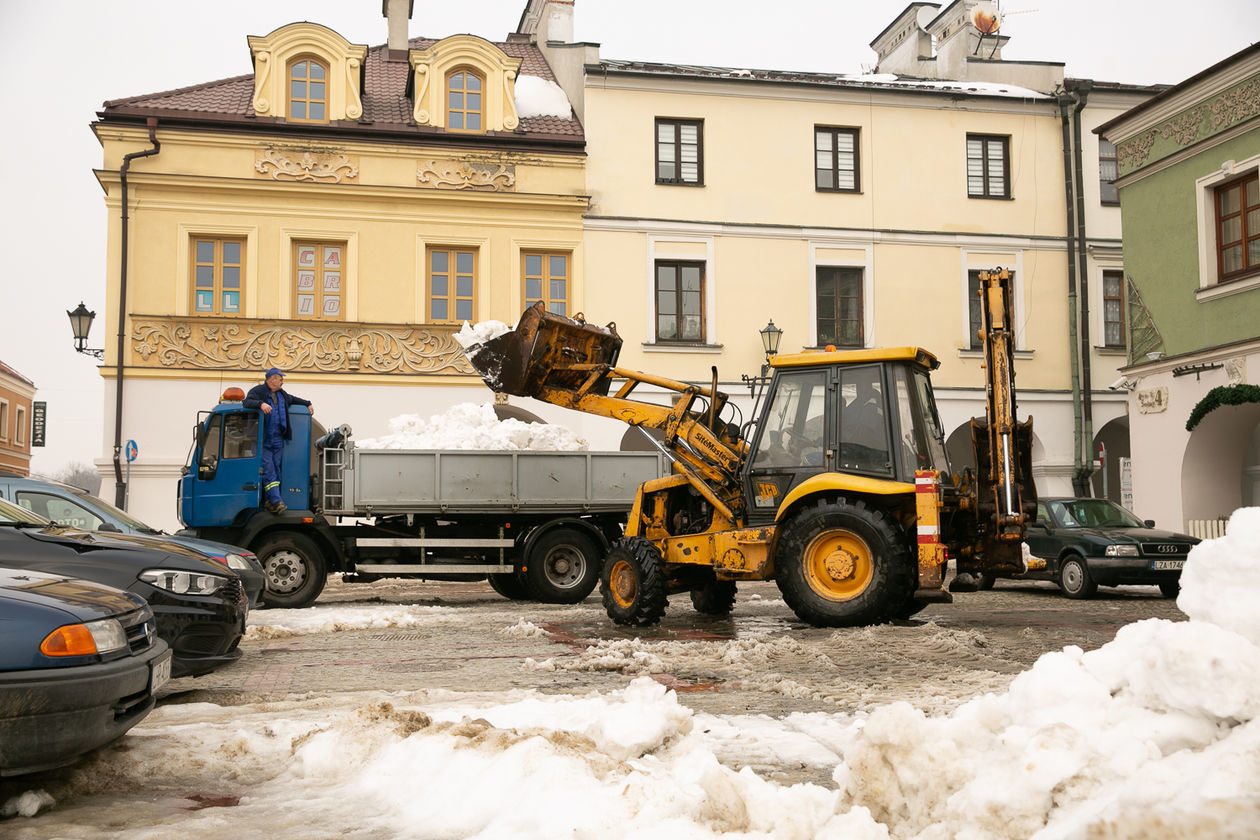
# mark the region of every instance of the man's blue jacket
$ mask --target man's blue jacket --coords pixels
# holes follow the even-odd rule
[[[264,422],[266,426],[266,432],[272,432],[270,425],[274,419],[287,418],[289,414],[289,408],[293,405],[311,406],[311,401],[288,394],[283,388],[273,394],[264,382],[251,388],[242,403],[244,408],[257,409],[265,402],[273,405],[273,413],[264,416]],[[280,436],[285,440],[291,439],[291,431],[289,426],[286,422],[279,430]],[[275,408],[277,399],[282,399],[284,403],[283,415],[279,415]],[[270,436],[265,433],[264,439]]]

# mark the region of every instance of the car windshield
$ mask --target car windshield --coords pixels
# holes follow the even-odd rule
[[[118,508],[98,497],[90,495],[85,491],[79,496],[85,501],[90,502],[92,506],[106,513],[107,517],[123,523],[132,530],[142,533],[151,534],[161,534],[162,532],[151,527]]]
[[[1144,523],[1126,509],[1108,500],[1102,499],[1076,499],[1072,500],[1051,501],[1047,504],[1055,517],[1064,527],[1088,527],[1093,528],[1120,527],[1137,528],[1144,527]]]
[[[31,511],[0,498],[0,526],[30,525],[45,526],[52,524],[50,520]]]

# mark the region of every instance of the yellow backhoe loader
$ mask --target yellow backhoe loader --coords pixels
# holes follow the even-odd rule
[[[786,602],[801,620],[815,626],[861,626],[910,616],[928,603],[952,600],[944,585],[947,560],[955,561],[959,588],[974,588],[980,575],[1000,576],[1023,570],[1023,527],[1036,513],[1030,461],[1032,421],[1016,422],[1010,279],[1002,269],[980,275],[988,416],[970,422],[977,469],[951,473],[929,375],[940,363],[930,352],[917,347],[795,353],[770,357],[771,378],[753,419],[741,428],[727,394],[719,392],[716,368],[708,387],[616,367],[621,341],[614,324],[601,327],[547,312],[540,303],[525,310],[515,329],[466,350],[470,361],[493,391],[536,399],[657,431],[651,438],[673,463],[673,474],[641,485],[622,539],[612,546],[601,573],[601,592],[607,613],[617,624],[646,626],[661,620],[669,595],[688,591],[697,611],[723,616],[733,608],[737,580],[776,580]],[[675,395],[667,406],[650,402],[634,393],[641,384]]]

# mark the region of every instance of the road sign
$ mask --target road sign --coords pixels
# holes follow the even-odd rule
[[[138,455],[138,448],[136,442],[133,440],[128,440],[126,446],[126,459],[129,463],[135,461]]]

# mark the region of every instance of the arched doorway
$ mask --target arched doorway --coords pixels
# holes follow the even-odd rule
[[[1223,405],[1206,414],[1192,432],[1182,460],[1181,491],[1183,518],[1188,521],[1226,518],[1239,507],[1260,502],[1260,489],[1257,485],[1260,478],[1260,404],[1248,403],[1241,405]]]
[[[1092,477],[1092,492],[1096,498],[1107,498],[1118,503],[1122,503],[1121,472],[1121,459],[1131,457],[1129,419],[1125,416],[1113,419],[1097,431],[1093,443],[1093,452],[1096,458],[1101,444],[1105,454],[1104,464],[1101,470],[1096,470]]]

